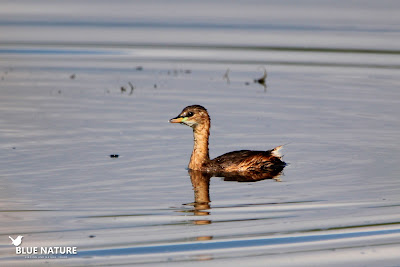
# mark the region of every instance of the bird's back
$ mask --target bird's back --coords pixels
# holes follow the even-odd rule
[[[230,152],[222,155],[210,161],[209,168],[215,171],[224,171],[228,172],[233,171],[267,171],[275,166],[279,166],[280,167],[285,165],[280,156],[277,152],[279,149],[279,147],[272,150],[266,151],[261,151],[243,150]]]

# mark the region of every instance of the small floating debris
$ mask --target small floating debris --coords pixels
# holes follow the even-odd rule
[[[136,69],[138,71],[142,71],[143,69],[143,67],[141,66],[137,66]]]
[[[117,158],[120,156],[117,154],[112,154],[111,153],[110,158]]]
[[[181,74],[191,74],[193,71],[190,69],[174,69],[172,70],[167,70],[167,75],[170,75],[177,76]]]
[[[130,81],[129,83],[128,81],[129,87],[130,85],[131,90],[129,94],[130,95],[132,95],[135,88]]]
[[[258,83],[262,85],[263,85],[263,86],[266,91],[267,86],[266,84],[267,72],[265,68],[263,67],[262,67],[264,71],[264,73],[262,77],[258,79],[254,79],[254,83]]]
[[[70,77],[71,80],[74,80],[76,78],[76,74],[71,74]]]
[[[97,236],[94,235],[89,235],[89,238],[93,238]]]
[[[223,79],[227,81],[227,84],[230,84],[230,80],[229,75],[230,69],[228,68],[223,76]]]
[[[130,88],[129,96],[130,95],[132,95],[135,88],[131,82],[128,82],[128,84]],[[124,93],[127,92],[127,88],[125,86],[121,86],[120,89],[122,95]]]

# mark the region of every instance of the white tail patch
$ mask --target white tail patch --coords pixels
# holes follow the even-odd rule
[[[276,147],[273,149],[272,148],[271,154],[276,157],[281,158],[282,156],[281,152],[279,151],[282,149],[283,145]]]

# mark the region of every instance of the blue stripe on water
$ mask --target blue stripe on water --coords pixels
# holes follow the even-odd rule
[[[389,230],[385,230],[369,231],[344,233],[312,235],[304,236],[283,237],[256,239],[235,240],[225,241],[213,241],[189,243],[170,244],[164,245],[133,247],[109,249],[78,251],[77,255],[82,257],[105,256],[132,255],[145,254],[168,253],[193,251],[210,250],[217,250],[237,248],[255,247],[277,245],[314,242],[323,241],[335,240],[347,238],[357,238],[375,236],[393,234],[400,234],[400,229],[393,229]]]

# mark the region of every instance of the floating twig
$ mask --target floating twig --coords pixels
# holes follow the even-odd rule
[[[223,76],[223,79],[227,81],[227,84],[230,84],[230,80],[229,75],[230,69],[228,68]]]
[[[135,88],[130,81],[129,83],[128,81],[129,87],[130,85],[131,90],[129,94],[130,95],[132,95]]]
[[[264,73],[262,77],[258,79],[254,79],[254,83],[258,83],[262,85],[263,85],[265,92],[267,88],[266,81],[267,76],[267,72],[265,68],[266,67],[261,67],[264,71]]]

